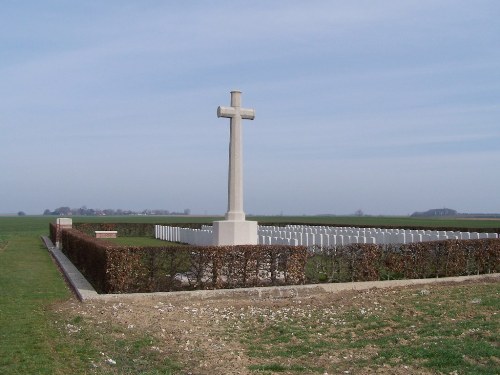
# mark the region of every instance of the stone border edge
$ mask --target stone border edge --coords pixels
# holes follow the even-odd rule
[[[55,246],[49,238],[45,236],[41,236],[42,241],[60,269],[71,288],[81,302],[82,301],[93,299],[98,299],[99,295],[92,286],[80,272],[62,252],[62,251]]]
[[[355,290],[366,290],[374,288],[383,288],[453,282],[464,282],[462,281],[500,278],[500,273],[426,279],[415,279],[337,283],[314,284],[270,287],[261,287],[230,289],[206,290],[167,292],[119,294],[98,294],[92,286],[64,254],[45,236],[40,237],[54,259],[79,300],[83,302],[90,300],[156,299],[181,298],[195,300],[234,298],[268,299],[273,298],[290,298],[322,293],[328,293]]]

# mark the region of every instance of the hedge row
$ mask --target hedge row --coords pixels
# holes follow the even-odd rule
[[[500,239],[482,239],[480,240],[452,240],[414,243],[403,245],[388,245],[384,246],[371,244],[353,244],[335,248],[314,249],[310,254],[306,270],[306,278],[309,283],[329,282],[367,281],[397,279],[412,279],[470,275],[500,272]]]
[[[257,286],[302,284],[305,280],[304,271],[307,258],[306,248],[280,245],[266,246],[251,246],[203,247],[192,246],[134,247],[117,246],[105,241],[97,239],[75,229],[63,229],[62,234],[62,250],[75,265],[100,293],[122,293],[224,288],[235,288]]]
[[[335,248],[316,248],[307,252],[306,247],[275,246],[196,247],[192,246],[171,246],[146,248],[117,246],[109,242],[97,239],[76,229],[63,229],[60,241],[64,252],[100,293],[146,292],[260,286],[328,282],[366,281],[397,279],[426,278],[480,274],[500,272],[500,239],[462,240],[453,240],[394,245],[353,244]],[[51,236],[55,242],[56,226],[50,225]]]
[[[57,227],[55,223],[49,223],[49,237],[54,245],[55,244],[61,239],[57,238]]]

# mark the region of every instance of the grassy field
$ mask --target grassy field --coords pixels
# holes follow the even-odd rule
[[[119,237],[112,239],[103,239],[103,241],[107,241],[117,245],[129,246],[150,247],[178,246],[179,244],[174,243],[156,239],[151,237]]]
[[[257,221],[262,224],[271,223],[298,223],[316,225],[368,226],[372,227],[385,226],[424,227],[449,227],[472,228],[495,228],[500,229],[500,219],[491,220],[473,219],[447,218],[437,219],[431,218],[393,217],[364,217],[342,216],[248,216],[247,220]],[[203,223],[210,224],[215,220],[222,220],[222,217],[169,216],[124,216],[122,217],[78,217],[74,218],[75,222],[136,222],[162,224],[179,223]]]
[[[335,225],[376,227],[381,226],[424,227],[455,227],[476,229],[487,228],[500,229],[500,219],[488,219],[432,218],[392,217],[375,217],[368,216],[364,217],[344,216],[250,216],[246,218],[263,224],[270,223],[299,223],[315,225]],[[89,217],[73,217],[73,222],[122,223],[146,223],[161,224],[184,223],[203,223],[210,224],[215,220],[222,220],[222,217],[194,216],[133,216]],[[56,217],[50,216],[31,216],[19,217],[15,216],[5,217],[0,216],[0,235],[24,228],[46,232],[49,222],[55,222]]]
[[[98,339],[86,340],[76,339],[70,329],[79,319],[68,318],[59,314],[54,310],[58,304],[73,298],[56,266],[43,246],[39,238],[40,234],[48,234],[48,224],[54,218],[38,217],[0,217],[0,374],[77,374],[100,373],[131,373],[169,374],[180,367],[167,358],[155,361],[156,368],[143,372],[144,363],[135,362],[128,363],[124,360],[119,366],[103,371],[94,372],[89,364],[102,362],[102,352],[117,358],[125,353],[123,347],[131,348],[127,352],[140,358],[145,345],[149,345],[153,338],[140,334],[129,336],[121,341],[120,347],[111,339],[122,328],[110,325],[105,334]]]
[[[61,369],[70,371],[72,367],[66,367],[71,361],[72,356],[65,347],[60,346],[57,330],[51,328],[51,318],[47,311],[51,303],[69,298],[70,294],[48,255],[43,249],[35,231],[26,231],[6,232],[2,230],[3,243],[0,258],[0,374],[20,373],[30,374],[35,373],[47,374],[54,373],[55,366]]]
[[[227,314],[220,318],[227,347],[236,339],[248,363],[245,371],[267,374],[282,373],[320,373],[336,369],[363,374],[366,368],[382,368],[387,363],[393,368],[402,364],[426,369],[427,373],[499,374],[499,330],[500,292],[498,283],[475,285],[466,285],[432,289],[429,294],[423,290],[402,291],[378,295],[377,299],[358,306],[351,301],[304,301],[310,307],[297,309],[297,316],[291,316],[293,311],[270,306],[244,321],[227,320]],[[40,216],[36,217],[0,217],[0,374],[160,374],[186,373],[196,366],[190,353],[151,349],[169,347],[179,332],[174,324],[164,328],[172,330],[167,342],[153,330],[130,331],[130,323],[120,322],[116,316],[105,323],[101,321],[100,310],[92,310],[95,316],[69,312],[61,306],[76,302],[39,239],[40,234],[48,234],[48,224],[56,218]],[[191,218],[128,217],[124,218],[74,218],[74,221],[177,222],[195,221]],[[344,218],[300,218],[301,222],[332,224],[369,225],[365,220],[373,218]],[[393,221],[389,218],[372,225],[417,225],[415,221]],[[472,221],[476,228],[486,224],[498,229],[500,221]],[[446,221],[450,226],[471,226],[471,221]],[[266,222],[296,221],[290,217],[265,218]],[[443,221],[425,220],[426,225],[442,226]],[[324,316],[334,306],[345,306],[333,312],[331,316]],[[210,222],[214,218],[199,218],[200,222]],[[183,307],[178,307],[186,320]],[[382,311],[376,303],[386,306]],[[218,351],[213,356],[218,359]]]

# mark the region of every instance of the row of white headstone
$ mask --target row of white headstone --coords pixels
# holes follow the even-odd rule
[[[155,238],[158,239],[173,242],[177,242],[200,246],[208,246],[213,245],[213,227],[205,225],[200,229],[196,229],[177,227],[157,225],[155,227]]]
[[[455,231],[444,231],[422,230],[369,228],[343,227],[309,226],[301,225],[291,225],[284,227],[259,227],[259,233],[260,243],[266,244],[287,243],[287,239],[291,239],[290,244],[298,243],[299,245],[310,246],[314,245],[321,246],[333,246],[346,245],[354,243],[371,244],[404,244],[418,242],[432,241],[454,239],[465,239],[498,238],[496,233],[459,232]]]
[[[268,226],[258,226],[258,244],[265,244],[269,245],[280,244],[298,246],[315,246],[326,247],[347,245],[352,243],[373,244],[397,244],[454,239],[469,239],[498,238],[498,233],[488,233],[421,230],[397,229],[342,227],[296,225],[289,225],[284,227]],[[167,226],[156,225],[155,232],[155,238],[167,241],[186,243],[201,246],[208,246],[213,244],[213,235],[212,226],[205,225],[200,229],[195,229]]]

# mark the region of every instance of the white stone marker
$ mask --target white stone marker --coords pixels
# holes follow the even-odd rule
[[[61,244],[62,229],[71,228],[72,228],[72,218],[57,218],[56,221],[57,234],[56,235],[56,244],[55,244],[57,248],[60,248]]]
[[[219,106],[217,110],[217,116],[220,117],[230,118],[230,134],[229,157],[228,186],[228,210],[223,221],[217,221],[213,223],[213,233],[214,245],[220,246],[225,245],[258,244],[257,222],[253,221],[246,221],[243,209],[243,173],[241,120],[246,119],[253,120],[256,112],[252,109],[241,108],[241,91],[231,91],[231,107],[225,107]]]

